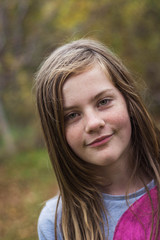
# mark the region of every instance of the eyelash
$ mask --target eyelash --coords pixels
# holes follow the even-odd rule
[[[78,114],[79,117],[79,114],[75,112],[71,113],[70,113],[65,116],[65,120],[74,120]],[[74,115],[74,116],[73,117],[73,115]],[[75,115],[76,115],[76,116],[75,117]]]
[[[80,113],[74,112],[72,112],[68,114],[64,117],[65,119],[65,121],[70,121],[68,120],[73,121],[76,119],[76,118],[80,116]],[[111,101],[111,99],[107,98],[103,98],[105,99],[100,100],[97,105],[99,107],[104,107],[102,106],[106,107]]]
[[[98,107],[104,106],[108,105],[111,101],[111,99],[107,98],[105,98],[101,100],[98,102]],[[104,102],[105,100],[105,104]]]

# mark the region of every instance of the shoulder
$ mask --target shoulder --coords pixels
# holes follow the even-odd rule
[[[56,207],[57,207],[58,196],[55,197],[47,201],[40,214],[38,221],[38,235],[40,240],[54,240],[55,238],[54,228],[55,222]],[[60,200],[58,208],[57,225],[57,234],[60,235],[60,226],[59,226],[61,215],[61,211],[62,207],[61,204],[61,200]],[[62,238],[58,237],[58,240]]]

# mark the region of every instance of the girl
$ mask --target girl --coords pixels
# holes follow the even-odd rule
[[[50,158],[52,162],[57,179],[60,191],[59,195],[47,202],[40,215],[38,225],[39,240],[100,240],[104,239],[127,240],[160,239],[160,208],[159,204],[160,194],[160,133],[151,119],[140,98],[136,89],[131,75],[118,58],[107,48],[97,41],[86,39],[81,39],[62,46],[53,52],[42,65],[36,77],[36,84],[37,104]]]

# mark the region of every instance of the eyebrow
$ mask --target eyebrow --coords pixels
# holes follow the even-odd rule
[[[111,94],[113,91],[113,89],[106,89],[102,91],[97,94],[91,98],[91,101],[98,99],[101,95],[106,94]],[[78,108],[78,106],[74,105],[73,106],[63,107],[63,111],[67,111],[71,110],[75,108]]]
[[[113,91],[113,89],[106,89],[102,91],[94,96],[91,100],[94,100],[95,98],[95,100],[101,96],[101,95],[106,94],[111,94]]]

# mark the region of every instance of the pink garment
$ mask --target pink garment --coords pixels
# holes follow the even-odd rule
[[[114,235],[113,240],[150,240],[150,236],[152,225],[152,207],[149,198],[148,194],[147,193],[144,195],[128,208],[128,210],[123,214],[118,223],[116,227]],[[157,218],[157,207],[158,203],[157,196],[157,189],[155,186],[154,188],[150,190],[150,192],[153,204],[154,214],[154,228],[152,240],[156,239],[155,238],[155,229]],[[158,240],[160,239],[160,227],[159,225]]]

